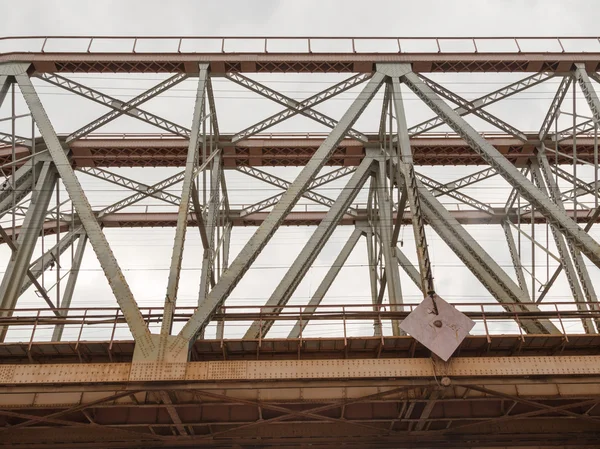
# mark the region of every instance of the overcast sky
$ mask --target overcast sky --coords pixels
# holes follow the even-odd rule
[[[384,1],[264,1],[258,2],[236,1],[205,2],[187,1],[31,1],[17,3],[4,1],[3,35],[150,35],[275,36],[520,36],[597,35],[599,6],[598,1],[426,1],[414,2]],[[162,306],[173,239],[173,229],[107,230],[111,245],[140,304]],[[314,228],[281,229],[231,296],[230,304],[261,304],[268,298]],[[489,300],[489,294],[432,231],[428,231],[438,293],[454,302]],[[223,80],[214,81],[221,131],[235,132],[281,109],[270,101],[259,98]],[[105,108],[80,98],[65,96],[55,88],[36,81],[41,98],[59,134],[71,132],[105,112]],[[523,130],[537,130],[559,82],[547,82],[515,100],[500,103],[488,109]],[[351,302],[364,304],[370,301],[365,246],[361,240],[329,294],[327,303]],[[73,305],[112,305],[116,304],[89,245]],[[187,80],[162,97],[149,101],[145,108],[189,128],[196,80]],[[73,78],[126,101],[165,78],[161,75],[125,77],[98,74]],[[352,230],[348,226],[337,230],[294,296],[293,304],[306,303]],[[254,78],[300,100],[338,81],[344,76],[269,76],[262,74]],[[522,75],[450,75],[433,77],[467,98],[471,99],[516,80]],[[179,305],[196,304],[201,260],[200,243],[195,230],[189,229],[181,282]],[[278,191],[228,171],[228,183],[232,204],[242,206],[272,195]],[[503,267],[511,262],[500,227],[471,226],[467,228]],[[115,191],[109,184],[81,175],[93,205],[98,209],[127,195],[126,191]],[[509,190],[498,177],[467,191],[480,200],[499,205],[504,202]],[[424,168],[420,171],[445,183],[480,168]],[[174,173],[168,169],[121,170],[117,172],[150,184]],[[155,132],[134,119],[122,118],[99,130],[103,132]],[[381,94],[355,126],[362,132],[376,132]],[[409,125],[431,117],[431,112],[408,94],[406,98]],[[335,101],[321,105],[319,110],[339,119],[359,88]],[[306,118],[294,118],[273,131],[326,131]],[[235,257],[255,228],[235,229],[231,252]],[[407,302],[417,302],[420,293],[402,272],[403,288]],[[402,231],[406,254],[416,263],[411,228]],[[569,288],[562,278],[549,298],[562,301],[569,297]],[[38,306],[42,303],[32,290],[23,296],[23,306]],[[297,172],[296,168],[272,171],[291,181]],[[323,189],[322,193],[335,197],[344,182]],[[490,125],[469,119],[481,131],[491,130]],[[0,250],[2,266],[10,257],[5,245]],[[530,264],[530,245],[523,244],[523,257]],[[313,335],[324,335],[333,331],[314,326]],[[584,99],[578,99],[578,110],[589,115]],[[538,280],[546,281],[546,265],[538,269]],[[370,324],[361,324],[354,332],[370,333]],[[545,254],[536,250],[537,263],[545,263]],[[0,110],[1,118],[11,113],[6,103]],[[286,328],[274,329],[273,335],[286,336]],[[149,201],[142,203],[158,210],[159,202]],[[545,241],[545,225],[535,231]],[[52,286],[54,273],[44,280],[47,287]],[[48,237],[45,248],[54,243],[54,237]],[[457,207],[450,198],[446,200],[448,207]],[[598,280],[599,271],[593,266],[592,274]],[[98,337],[100,333],[91,331],[88,338]],[[18,112],[25,112],[18,99]],[[170,190],[178,194],[179,184]],[[39,244],[34,258],[42,252]],[[242,331],[232,330],[231,336]]]

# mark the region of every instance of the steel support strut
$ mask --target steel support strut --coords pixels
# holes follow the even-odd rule
[[[23,282],[27,273],[32,255],[45,218],[47,209],[51,199],[58,176],[53,163],[45,162],[36,185],[34,195],[22,226],[26,231],[19,234],[16,244],[17,251],[13,253],[10,261],[6,268],[0,287],[0,309],[14,309],[16,305]],[[5,334],[4,328],[0,334],[0,341],[3,341]],[[2,311],[0,316],[7,316],[12,312]]]
[[[136,303],[132,293],[114,256],[106,238],[93,212],[90,204],[75,174],[31,81],[26,71],[29,67],[25,64],[21,64],[20,73],[15,76],[24,98],[45,142],[59,174],[88,237],[112,290],[128,324],[129,328],[141,351],[145,352],[152,344],[149,331]]]
[[[336,200],[291,266],[261,311],[270,314],[279,312],[281,306],[285,306],[335,229],[338,223],[362,187],[371,172],[374,159],[367,155],[363,160]],[[272,326],[273,321],[260,322],[256,320],[246,333],[244,338],[255,338],[264,337]]]
[[[87,236],[83,233],[79,238],[66,286],[59,308],[64,310],[59,311],[60,315],[67,316],[67,311],[63,309],[69,309],[70,307],[73,295],[80,269],[87,243]],[[63,333],[64,327],[63,323],[55,326],[52,336],[52,341],[57,342],[61,340]]]
[[[413,229],[419,264],[419,270],[421,277],[421,288],[423,295],[432,295],[435,293],[432,270],[425,231],[425,227],[420,204],[419,191],[419,187],[414,168],[413,158],[406,121],[406,116],[401,92],[400,79],[395,76],[392,79],[393,103],[396,114],[397,132],[399,150],[397,155],[398,159],[396,166],[398,173],[398,181],[402,180],[405,186],[407,199],[411,213]]]
[[[503,177],[518,190],[521,195],[529,201],[552,223],[588,257],[594,264],[600,267],[600,246],[590,235],[585,232],[569,217],[562,211],[558,210],[551,200],[522,175],[516,167],[511,163],[492,145],[480,135],[462,118],[439,97],[420,77],[411,71],[401,77],[406,85],[436,113],[441,116],[452,129],[456,132],[491,166]]]
[[[173,315],[177,298],[180,273],[183,257],[183,248],[187,226],[190,203],[192,189],[199,146],[202,140],[200,136],[205,104],[206,82],[208,74],[208,64],[201,63],[199,67],[199,74],[190,136],[183,181],[181,199],[178,211],[178,215],[173,248],[164,308],[164,315],[160,333],[168,336],[171,332]]]
[[[289,334],[287,338],[299,338],[310,321],[310,315],[314,313],[334,281],[362,235],[363,231],[359,228],[355,228],[337,256],[332,265],[314,293],[309,302],[302,310],[302,314],[307,318],[296,322]]]
[[[378,215],[376,235],[379,237],[381,251],[385,268],[384,276],[387,289],[389,303],[392,311],[400,311],[396,305],[403,303],[402,289],[398,266],[398,262],[394,254],[395,248],[395,244],[392,240],[392,236],[394,225],[394,221],[392,215],[392,205],[388,189],[385,184],[385,180],[387,176],[386,169],[386,161],[382,158],[378,162],[375,178],[376,182],[371,186],[376,188],[376,193],[378,209]],[[403,334],[397,320],[392,320],[392,331],[395,336]],[[379,305],[383,299],[382,291],[380,291],[377,298],[376,304]]]
[[[223,274],[219,281],[211,291],[203,303],[184,326],[178,336],[178,340],[172,350],[177,351],[187,350],[187,346],[206,325],[217,308],[227,297],[262,250],[287,215],[310,184],[348,130],[356,121],[367,105],[379,89],[384,79],[383,75],[375,74],[370,80],[336,126],[320,146],[311,159],[304,167],[296,179],[285,193],[269,215],[244,247],[228,269]]]

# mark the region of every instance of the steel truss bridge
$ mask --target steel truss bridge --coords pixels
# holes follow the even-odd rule
[[[5,178],[0,193],[1,241],[7,252],[0,293],[0,446],[19,448],[140,447],[283,448],[597,448],[600,435],[600,311],[597,295],[600,248],[592,226],[599,220],[598,149],[600,38],[315,38],[59,37],[0,38],[0,121],[13,127],[0,135],[0,167]],[[440,269],[430,262],[436,234],[485,288],[490,298],[454,304],[477,324],[448,362],[444,362],[398,327],[417,304],[403,297],[406,279],[423,293],[451,294],[434,281]],[[138,303],[111,248],[104,228],[171,227],[175,230],[163,306],[148,307]],[[265,304],[230,305],[226,301],[280,226],[312,226],[310,237]],[[216,80],[229,82],[279,104],[280,112],[264,118],[240,105],[240,113],[254,116],[255,124],[234,132],[219,132],[219,105],[212,86]],[[365,242],[371,299],[366,303],[326,302],[327,293],[358,242]],[[40,86],[48,86],[106,107],[107,113],[84,125],[58,134]],[[553,83],[551,104],[537,117],[538,131],[522,131],[492,112],[497,104],[545,83]],[[254,79],[259,74],[345,74],[346,78],[305,99],[294,99]],[[164,80],[131,99],[121,100],[86,85],[81,74],[116,74],[160,74]],[[338,225],[351,229],[350,236],[307,303],[291,302],[294,293]],[[521,79],[468,101],[434,78],[473,72],[486,76],[522,72]],[[178,124],[143,106],[185,80],[194,82],[193,113],[189,123]],[[199,232],[202,257],[197,305],[177,305],[186,236]],[[106,298],[78,298],[77,281],[87,247],[95,253],[118,307],[106,306]],[[234,172],[282,190],[278,194],[242,207],[231,202],[226,182]],[[503,230],[512,265],[505,267],[469,231],[473,223]],[[97,206],[85,188],[94,177],[128,193],[114,204]],[[493,177],[507,183],[507,202],[492,204],[472,194],[474,188]],[[279,133],[270,128],[296,115],[312,120],[331,132]],[[123,176],[120,167],[173,167],[171,176],[154,183]],[[103,133],[101,127],[125,116],[154,127],[154,133]],[[337,120],[321,112],[318,105],[347,92],[359,92]],[[429,166],[474,166],[469,173],[443,183],[425,174]],[[362,131],[355,126],[362,113],[375,102],[380,113],[379,127]],[[237,226],[255,227],[236,257],[228,257],[233,233]],[[406,99],[408,93],[431,111],[431,118],[413,125]],[[524,245],[544,253],[546,277],[525,261]],[[414,236],[416,255],[398,244],[404,225]],[[18,299],[34,289],[44,307],[19,306]],[[569,286],[569,300],[552,301],[552,293],[560,281]],[[563,102],[571,94],[585,99],[586,109],[569,110]],[[315,323],[327,323],[334,332],[324,336],[308,332]],[[166,206],[161,211],[133,207],[150,198]],[[64,283],[50,287],[48,271],[62,269]],[[280,167],[300,167],[294,180],[278,175]],[[15,123],[30,120],[30,135],[18,135]],[[337,183],[343,186],[335,199],[321,188]],[[18,115],[14,103],[20,94],[28,111]],[[485,133],[472,124],[473,117],[495,129]],[[287,325],[287,337],[272,335],[277,325]],[[101,339],[85,338],[87,329],[100,329]],[[565,114],[573,117],[571,127],[557,126]],[[302,198],[318,205],[314,208],[297,206]],[[243,323],[245,333],[236,335],[229,330]],[[51,234],[57,244],[39,246]],[[57,199],[60,184],[69,197]],[[448,208],[446,198],[460,205]]]

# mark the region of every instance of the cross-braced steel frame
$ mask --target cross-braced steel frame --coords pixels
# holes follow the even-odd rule
[[[480,51],[490,39],[459,40],[475,48],[458,52],[445,49],[450,39],[372,38],[399,46],[394,52],[374,53],[361,49],[366,39],[338,38],[352,47],[347,53],[314,52],[321,39],[301,38],[308,50],[292,53],[271,51],[282,38],[264,38],[257,53],[229,51],[233,38],[221,38],[219,51],[185,51],[192,38],[176,38],[178,50],[162,53],[140,52],[138,47],[161,38],[135,38],[131,52],[116,54],[95,50],[101,38],[73,38],[87,47],[82,52],[49,51],[66,38],[44,38],[40,52],[0,53],[0,103],[11,127],[0,135],[0,167],[4,176],[0,197],[0,239],[10,252],[0,285],[0,381],[12,387],[0,389],[0,439],[16,447],[95,447],[202,447],[332,447],[342,441],[347,447],[455,447],[522,446],[591,447],[600,435],[599,358],[600,307],[597,295],[600,246],[591,227],[600,219],[598,165],[600,51],[580,53],[570,37],[547,40],[560,50],[525,51],[529,38],[498,39],[516,45],[519,51]],[[405,294],[416,287],[420,296],[451,294],[433,259],[437,247],[446,247],[487,291],[491,301],[456,305],[481,326],[481,335],[468,337],[448,364],[439,360],[401,330],[400,323],[417,304]],[[105,228],[174,227],[166,291],[158,294],[164,306],[148,308],[138,302],[111,247]],[[310,236],[263,304],[234,307],[227,301],[279,229],[289,225],[311,226]],[[222,132],[214,86],[217,81],[229,83],[279,104],[280,111],[235,132]],[[49,86],[107,107],[109,111],[65,134],[57,133],[40,86]],[[534,132],[524,131],[497,116],[491,106],[552,82],[553,97]],[[75,74],[80,73],[169,73],[161,82],[127,101],[86,86]],[[522,78],[470,101],[435,79],[437,72],[525,72]],[[347,78],[299,101],[254,78],[259,73],[347,73]],[[326,297],[357,248],[362,248],[370,301],[328,303]],[[151,111],[146,103],[190,79],[194,84],[191,122],[180,125]],[[91,247],[118,305],[111,309],[94,297],[78,308],[78,278]],[[300,305],[294,295],[339,226],[351,228],[333,262],[308,299]],[[201,264],[193,308],[178,305],[188,233],[199,235]],[[227,185],[232,173],[279,192],[240,208],[231,202]],[[499,230],[511,265],[506,265],[469,230],[474,223]],[[158,134],[100,134],[97,130],[125,115],[155,128]],[[113,204],[95,205],[86,189],[92,177],[128,193]],[[328,133],[276,134],[271,128],[297,115],[329,129]],[[172,175],[153,183],[124,176],[118,167],[171,167]],[[507,201],[495,206],[472,192],[493,178],[507,184]],[[356,94],[338,120],[320,111],[319,105],[349,92]],[[430,166],[482,166],[442,183],[426,166]],[[357,122],[368,107],[380,108],[378,129],[360,130]],[[432,118],[413,125],[407,95],[432,111]],[[252,227],[254,232],[233,258],[230,253],[237,226]],[[82,338],[83,329],[109,325],[103,342],[91,343]],[[45,307],[25,310],[18,300],[33,287]],[[160,212],[132,212],[132,207],[150,199],[165,205]],[[329,322],[337,337],[307,334],[312,325]],[[571,294],[565,301],[550,301],[561,282]],[[410,42],[435,45],[435,52],[405,50]],[[276,167],[299,166],[294,179],[288,180]],[[30,136],[18,136],[16,122],[30,121]],[[10,333],[16,329],[28,332],[29,342],[16,342]],[[230,323],[245,323],[243,333],[232,337]],[[15,96],[21,95],[28,111],[17,114]],[[473,123],[492,125],[494,133],[483,133]],[[576,95],[584,99],[588,109],[577,111]],[[128,341],[114,336],[123,330],[132,335]],[[336,185],[340,193],[333,197],[325,188]],[[287,339],[272,333],[281,324]],[[52,329],[45,342],[38,328]],[[558,127],[567,114],[573,126]],[[572,110],[562,103],[571,95]],[[315,208],[298,206],[307,199]],[[64,426],[71,436],[60,438]],[[434,132],[443,125],[451,132]]]

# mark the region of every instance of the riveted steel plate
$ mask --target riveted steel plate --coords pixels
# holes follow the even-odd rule
[[[154,381],[177,380],[184,380],[186,376],[187,363],[150,362],[136,362],[131,364],[131,374],[129,378],[130,381]]]
[[[223,379],[228,380],[240,380],[249,378],[248,375],[247,362],[243,361],[228,362],[224,361],[225,362],[208,362],[207,379],[212,380],[219,380]]]
[[[26,384],[49,383],[77,383],[118,382],[126,382],[129,376],[130,364],[106,363],[83,364],[78,364],[16,365],[13,375],[12,383]]]
[[[401,322],[400,328],[406,332],[442,359],[447,361],[476,323],[438,296],[434,295],[425,297],[421,303]]]
[[[0,365],[0,383],[4,384],[9,383],[11,382],[14,377],[14,374],[16,367],[15,365]]]

